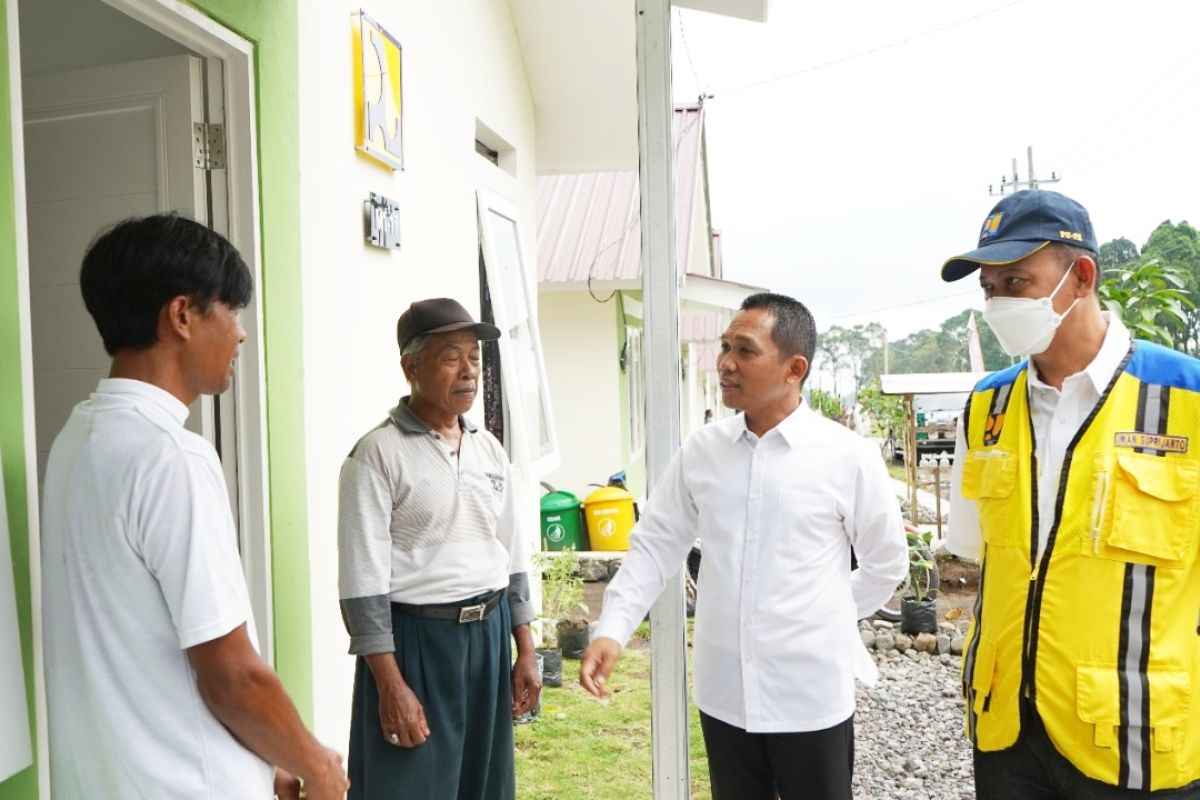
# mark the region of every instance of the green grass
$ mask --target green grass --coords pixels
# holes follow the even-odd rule
[[[516,763],[518,795],[522,800],[582,800],[593,797],[608,800],[644,800],[652,794],[652,762],[650,738],[650,652],[647,645],[648,625],[639,628],[630,647],[625,650],[608,683],[610,696],[602,700],[591,697],[578,683],[579,661],[564,660],[564,686],[543,688],[541,716],[532,723],[516,727]],[[693,797],[709,797],[709,787],[706,756],[696,708],[689,702],[690,783]]]
[[[902,481],[906,481],[907,479],[906,470],[904,464],[889,460],[886,462],[889,475],[893,478]]]

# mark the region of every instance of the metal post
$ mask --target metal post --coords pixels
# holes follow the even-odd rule
[[[646,404],[646,485],[653,487],[680,446],[679,365],[680,352],[678,318],[679,273],[676,265],[674,199],[674,112],[671,91],[670,0],[636,0],[639,156]],[[653,797],[657,800],[685,800],[689,797],[685,609],[682,572],[669,582],[651,612],[651,710],[653,762]]]
[[[904,408],[907,421],[905,454],[906,470],[906,478],[909,493],[911,522],[914,526],[919,524],[918,483],[918,467],[916,419],[915,407],[912,394],[906,394],[904,398]]]
[[[937,531],[939,540],[943,540],[942,517],[942,508],[941,491],[942,483],[940,461],[939,459],[934,469],[934,486],[936,502],[935,508]]]

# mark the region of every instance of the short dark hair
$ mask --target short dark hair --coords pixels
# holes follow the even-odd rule
[[[129,218],[102,232],[90,245],[82,261],[80,283],[85,305],[94,320],[109,355],[128,349],[145,351],[157,342],[157,320],[164,305],[179,295],[187,296],[205,313],[216,300],[237,309],[247,306],[253,295],[253,277],[236,248],[226,238],[197,222],[174,214],[160,214],[141,218]]]
[[[811,365],[815,353],[817,337],[814,319],[807,307],[799,301],[784,295],[763,292],[749,296],[741,304],[741,311],[760,309],[771,314],[774,320],[771,332],[772,338],[785,358],[801,354]]]
[[[1083,256],[1087,256],[1093,259],[1099,265],[1099,255],[1088,249],[1060,242],[1053,242],[1049,244],[1055,251],[1060,262],[1064,269],[1071,265],[1074,261]]]

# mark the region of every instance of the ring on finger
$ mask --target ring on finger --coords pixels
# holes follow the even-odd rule
[[[399,745],[400,740],[399,735],[393,732],[393,733],[388,734],[387,738],[390,744],[395,745]]]

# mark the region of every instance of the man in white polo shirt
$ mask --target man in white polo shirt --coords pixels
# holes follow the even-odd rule
[[[45,474],[42,565],[51,787],[55,798],[151,798],[265,800],[274,794],[289,798],[341,798],[348,787],[339,756],[310,736],[274,672],[260,658],[237,546],[237,537],[219,459],[209,442],[184,428],[189,406],[200,394],[219,394],[228,388],[238,347],[246,336],[237,316],[252,296],[252,277],[233,245],[198,223],[168,214],[121,222],[100,236],[85,255],[80,278],[84,301],[113,360],[110,375],[73,412],[52,446]]]
[[[340,480],[339,535],[341,608],[350,637],[350,652],[358,657],[353,701],[349,762],[352,800],[513,800],[515,793],[512,717],[534,708],[541,688],[529,625],[535,614],[529,599],[528,553],[517,527],[510,465],[501,443],[463,417],[475,400],[480,372],[480,341],[499,338],[497,327],[475,322],[456,300],[441,298],[413,302],[396,325],[402,368],[412,390],[382,422],[358,441],[343,465]],[[513,665],[510,639],[516,639],[518,655]]]

